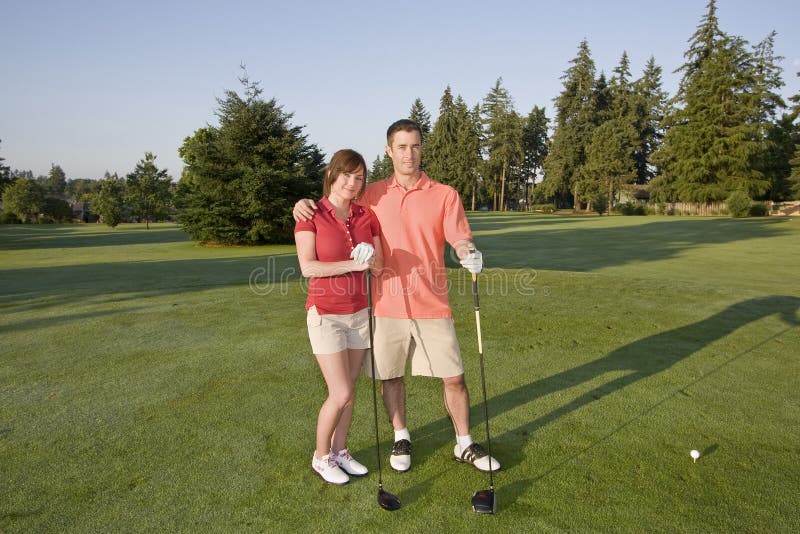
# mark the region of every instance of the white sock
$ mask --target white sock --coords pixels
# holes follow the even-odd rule
[[[403,439],[410,441],[410,434],[407,428],[402,428],[404,429],[394,431],[395,437],[395,442],[399,441]]]
[[[473,440],[471,434],[468,434],[463,436],[456,436],[457,442],[458,447],[460,452],[462,452],[473,443]]]

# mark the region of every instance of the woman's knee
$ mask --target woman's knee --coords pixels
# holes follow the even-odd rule
[[[348,406],[353,404],[354,400],[354,388],[344,388],[344,387],[331,392],[330,391],[329,397],[330,401],[340,410],[345,408]]]

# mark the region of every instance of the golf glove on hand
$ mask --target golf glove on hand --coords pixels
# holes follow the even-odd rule
[[[479,274],[483,268],[483,263],[482,254],[479,250],[475,250],[471,252],[460,261],[461,265],[468,270],[471,274]]]
[[[358,264],[363,264],[367,262],[374,254],[374,247],[370,244],[365,242],[361,242],[356,245],[352,251],[350,257]]]

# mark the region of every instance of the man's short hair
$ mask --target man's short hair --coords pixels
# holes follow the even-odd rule
[[[387,131],[387,145],[391,146],[393,139],[395,133],[399,131],[412,132],[416,131],[420,136],[421,140],[422,134],[420,126],[414,121],[407,119],[400,119],[390,125]]]

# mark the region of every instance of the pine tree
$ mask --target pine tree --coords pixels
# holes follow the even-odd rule
[[[667,128],[664,144],[654,157],[662,173],[653,185],[653,191],[660,200],[678,199],[690,202],[705,202],[725,199],[731,191],[742,190],[752,197],[765,193],[768,184],[761,173],[753,167],[753,161],[760,149],[760,96],[752,91],[756,81],[753,55],[747,51],[744,39],[722,33],[716,23],[714,0],[710,0],[708,12],[690,44],[686,62],[682,68],[684,73],[677,99],[683,106],[674,110],[665,120]]]
[[[759,122],[761,126],[759,134],[761,147],[753,160],[754,167],[761,172],[768,184],[768,190],[764,197],[774,201],[784,200],[790,193],[787,181],[790,173],[789,161],[792,157],[794,146],[792,133],[794,129],[791,115],[778,116],[779,112],[786,108],[786,104],[778,92],[783,85],[782,70],[779,64],[784,58],[774,54],[774,42],[777,33],[773,31],[753,48],[754,60],[754,86],[752,91],[758,100],[760,111]]]
[[[301,128],[290,124],[291,114],[284,112],[274,99],[266,101],[261,98],[262,91],[257,83],[251,83],[245,72],[240,81],[244,88],[244,96],[228,90],[224,99],[218,99],[219,127],[210,126],[199,129],[185,141],[179,152],[186,165],[178,187],[179,221],[194,239],[204,242],[216,242],[230,244],[280,243],[291,242],[293,233],[292,207],[297,200],[319,195],[324,158],[315,145],[309,144]]]
[[[439,114],[427,141],[424,145],[423,155],[426,161],[426,173],[433,179],[442,183],[451,184],[456,176],[455,166],[457,162],[458,140],[458,127],[455,104],[450,86],[447,86],[440,100]]]
[[[619,117],[605,122],[594,130],[591,142],[587,150],[587,162],[580,170],[584,178],[581,182],[583,189],[580,193],[583,197],[596,201],[602,199],[602,203],[609,211],[614,197],[624,185],[633,182],[636,176],[633,157],[636,136],[636,132],[631,124]]]
[[[466,209],[475,210],[477,201],[480,195],[479,188],[479,169],[481,165],[481,127],[479,105],[470,110],[461,96],[458,95],[455,102],[457,130],[456,135],[456,144],[458,148],[456,155],[455,176],[452,184],[459,192]]]
[[[425,108],[420,98],[416,98],[411,107],[408,118],[419,125],[421,132],[421,140],[424,147],[431,133],[431,125],[430,114]],[[420,165],[420,169],[427,170],[428,163],[425,150],[423,150]]]
[[[547,129],[549,120],[545,114],[545,108],[534,107],[523,125],[523,137],[522,142],[524,155],[521,170],[521,175],[524,182],[523,186],[525,190],[525,208],[529,211],[531,200],[529,185],[534,186],[536,178],[543,169],[548,152],[548,133]]]
[[[791,171],[788,181],[791,193],[791,199],[800,200],[800,143],[797,143],[793,157],[790,161]]]
[[[51,164],[51,168],[45,181],[44,186],[47,195],[60,198],[64,196],[67,181],[65,172],[63,170],[59,165]]]
[[[634,82],[634,101],[636,120],[635,127],[638,134],[638,141],[633,155],[637,178],[636,184],[646,184],[652,179],[655,173],[652,163],[652,156],[662,144],[664,132],[662,126],[662,121],[667,111],[668,94],[662,89],[661,75],[662,71],[661,67],[656,65],[654,57],[651,55],[643,71],[642,77]]]
[[[140,220],[144,220],[149,230],[149,222],[164,217],[167,209],[171,203],[170,192],[170,187],[172,180],[165,169],[159,169],[155,164],[156,156],[147,151],[144,158],[138,162],[134,170],[127,175],[125,191],[126,195],[126,200],[131,207],[133,216]]]
[[[725,37],[719,27],[719,23],[716,13],[716,0],[709,0],[706,14],[702,17],[697,29],[689,40],[689,49],[683,54],[687,61],[674,72],[684,72],[676,96],[677,101],[683,99],[688,86],[698,72],[702,70],[703,64],[717,48],[719,40]]]
[[[427,141],[428,137],[431,132],[431,117],[429,112],[425,108],[420,98],[416,98],[411,107],[408,118],[418,124],[421,131],[423,144]]]
[[[6,158],[0,157],[0,197],[2,197],[2,194],[6,186],[12,183],[10,168],[9,166],[3,164]]]
[[[787,117],[791,125],[793,125],[792,138],[794,146],[794,150],[793,155],[789,162],[791,170],[790,174],[787,180],[787,186],[789,190],[788,197],[796,200],[800,200],[800,126],[796,122],[800,114],[800,91],[789,98],[792,103],[792,107]],[[795,74],[800,78],[800,71]]]
[[[586,160],[586,150],[596,125],[595,114],[595,65],[592,59],[588,43],[585,39],[580,43],[577,56],[570,61],[572,65],[561,78],[563,82],[563,89],[555,103],[556,110],[555,125],[550,148],[545,163],[545,175],[541,187],[545,197],[556,197],[556,205],[568,203],[572,194],[572,205],[577,210],[579,206],[578,189],[577,185],[580,179],[580,169]]]
[[[487,171],[490,177],[491,191],[495,200],[495,208],[504,211],[507,206],[505,195],[507,179],[511,176],[513,169],[521,163],[523,157],[522,148],[522,121],[514,109],[513,102],[507,90],[502,85],[501,77],[484,99],[481,111],[486,139]]]

